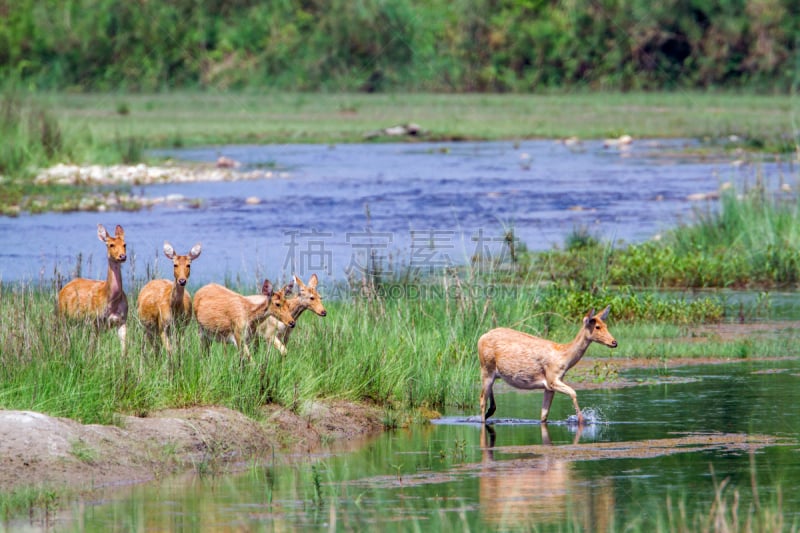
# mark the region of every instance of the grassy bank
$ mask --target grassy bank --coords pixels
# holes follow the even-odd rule
[[[231,143],[335,143],[409,140],[379,134],[385,127],[413,123],[422,127],[421,140],[510,140],[576,137],[589,140],[628,134],[636,138],[699,138],[707,141],[705,150],[714,151],[731,147],[780,152],[796,150],[795,118],[798,104],[789,96],[699,92],[642,93],[557,93],[540,95],[457,94],[269,93],[241,92],[181,92],[150,94],[112,93],[92,94],[32,93],[7,88],[1,104],[0,129],[6,142],[0,149],[0,204],[3,214],[78,208],[86,194],[109,193],[109,187],[43,185],[32,181],[38,170],[59,163],[92,164],[138,163],[146,160],[147,149]],[[125,186],[110,187],[122,193],[128,192]],[[731,144],[731,134],[740,139]]]
[[[708,339],[704,343],[690,342],[690,325],[721,320],[722,308],[712,300],[656,299],[630,293],[572,296],[559,290],[528,288],[500,290],[447,279],[430,286],[431,295],[409,287],[392,289],[389,294],[340,298],[326,302],[328,317],[303,316],[290,342],[286,358],[262,346],[252,361],[241,364],[232,346],[215,344],[208,358],[201,355],[199,336],[194,325],[187,329],[173,359],[149,350],[134,314],[128,320],[129,357],[120,358],[118,341],[113,331],[95,337],[90,326],[61,324],[54,315],[55,291],[24,286],[3,286],[0,296],[0,380],[4,385],[0,397],[1,408],[34,410],[87,422],[112,423],[116,413],[144,414],[157,409],[213,404],[230,407],[258,418],[261,405],[276,403],[296,411],[315,398],[337,398],[378,403],[388,411],[405,412],[424,407],[436,409],[446,406],[477,410],[479,372],[475,345],[480,334],[500,324],[566,342],[573,338],[587,309],[611,303],[610,329],[621,342],[613,356],[618,358],[644,357],[659,360],[677,356],[716,356],[737,358],[796,355],[784,338]],[[609,350],[593,345],[587,355],[603,358],[613,354]],[[129,299],[133,310],[137,293],[129,288]]]
[[[796,183],[768,187],[759,180],[753,187],[740,191],[730,189],[722,192],[718,205],[705,204],[697,208],[691,221],[665,232],[659,240],[625,246],[601,241],[579,229],[569,237],[564,248],[533,255],[524,259],[521,272],[543,272],[546,278],[559,284],[591,290],[607,285],[658,288],[795,288],[800,279],[800,201],[795,191]]]
[[[206,92],[69,94],[65,93],[35,93],[30,101],[50,109],[60,122],[79,132],[85,132],[97,146],[111,145],[119,138],[138,138],[148,147],[250,142],[263,143],[321,142],[328,143],[362,141],[366,133],[390,126],[412,122],[419,124],[430,139],[478,139],[483,140],[568,137],[601,138],[625,133],[635,137],[668,138],[674,137],[718,139],[735,133],[758,147],[794,149],[795,133],[792,119],[800,109],[792,96],[678,91],[653,93],[569,92],[536,95],[395,93],[385,94],[339,93]]]

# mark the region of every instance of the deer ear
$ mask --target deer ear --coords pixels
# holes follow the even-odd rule
[[[295,282],[295,278],[293,277],[282,289],[285,296],[288,296],[293,291]]]
[[[167,242],[165,241],[163,246],[163,250],[165,255],[168,259],[173,259],[176,255],[174,250],[172,246]]]
[[[265,279],[265,280],[262,287],[262,294],[266,296],[269,299],[271,299],[273,292],[273,288],[271,282],[267,279]]]
[[[115,235],[117,238],[124,237],[124,231],[121,225],[117,225],[115,229]]]
[[[606,320],[609,314],[610,310],[610,305],[608,305],[604,310],[600,316],[600,319],[604,321]]]
[[[585,316],[583,320],[584,325],[588,325],[594,316],[594,308],[592,308]]]
[[[97,233],[99,240],[105,243],[106,241],[109,237],[109,235],[107,231],[102,225],[103,224],[98,224]]]
[[[295,274],[293,276],[293,281],[297,284],[300,289],[301,290],[306,287],[301,278]]]
[[[189,253],[190,258],[193,260],[200,256],[202,247],[201,248],[201,243],[196,243],[191,249]]]
[[[315,289],[317,286],[318,282],[318,278],[316,273],[314,273],[310,278],[308,284],[309,288]]]

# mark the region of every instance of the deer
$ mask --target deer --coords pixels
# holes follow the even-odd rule
[[[578,363],[592,342],[597,342],[614,349],[618,344],[609,331],[605,322],[611,309],[609,304],[599,316],[594,315],[594,308],[585,315],[580,331],[570,343],[561,344],[508,328],[494,328],[478,339],[478,351],[481,369],[482,388],[480,395],[480,406],[483,424],[495,412],[496,408],[492,387],[498,376],[515,388],[528,390],[543,389],[544,393],[540,421],[546,423],[555,392],[560,392],[571,397],[580,426],[584,421],[578,404],[576,392],[562,381],[566,372]]]
[[[143,287],[139,294],[137,306],[138,316],[148,336],[155,345],[157,331],[162,344],[168,354],[172,354],[172,347],[169,340],[169,335],[174,328],[186,325],[192,316],[192,302],[190,293],[185,289],[190,273],[191,263],[201,255],[201,244],[197,243],[191,249],[187,255],[178,255],[170,243],[165,241],[163,247],[164,255],[173,262],[173,273],[174,281],[163,279],[152,280]]]
[[[324,317],[328,314],[316,289],[318,284],[318,277],[313,273],[306,285],[296,274],[290,283],[284,289],[285,296],[291,293],[295,283],[300,291],[295,298],[287,299],[287,305],[295,323],[301,314],[308,308],[318,316]],[[282,356],[287,352],[286,344],[293,329],[271,315],[256,327],[258,337],[272,343]],[[261,294],[246,297],[252,302],[258,303],[265,298]]]
[[[102,224],[98,224],[97,233],[98,239],[106,245],[108,265],[107,277],[106,281],[76,278],[65,285],[58,293],[58,316],[81,320],[91,320],[95,322],[96,327],[116,327],[121,346],[122,356],[127,354],[126,343],[128,302],[122,286],[121,266],[127,258],[124,230],[120,225],[116,225],[114,237],[110,235]]]
[[[295,323],[285,299],[283,290],[274,291],[271,283],[267,278],[262,285],[263,302],[258,303],[252,302],[248,298],[222,286],[214,283],[206,285],[197,291],[194,298],[194,314],[200,328],[204,351],[207,353],[212,340],[223,340],[233,344],[240,350],[240,355],[247,359],[251,358],[247,342],[249,335],[258,325],[269,316],[274,316],[292,329]]]

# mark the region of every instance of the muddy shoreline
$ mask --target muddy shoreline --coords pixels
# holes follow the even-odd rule
[[[295,412],[275,405],[265,406],[259,421],[225,407],[207,406],[157,411],[146,417],[120,415],[115,426],[85,425],[70,419],[53,417],[30,411],[0,411],[0,492],[9,493],[19,489],[34,487],[60,490],[72,494],[89,492],[102,487],[149,482],[174,474],[211,469],[219,473],[233,472],[260,458],[302,456],[320,451],[324,445],[346,446],[348,442],[355,444],[384,430],[382,407],[346,401],[318,401],[308,403]],[[639,386],[644,383],[627,379],[617,373],[632,368],[669,367],[740,362],[740,360],[706,358],[667,360],[586,358],[569,373],[566,380],[577,390]],[[432,411],[426,415],[432,418],[438,415]]]
[[[235,472],[253,459],[305,454],[319,450],[323,443],[358,441],[383,429],[381,408],[373,406],[337,401],[333,402],[317,402],[304,406],[300,415],[274,405],[265,407],[262,421],[257,421],[231,409],[215,406],[163,410],[146,417],[120,416],[116,425],[85,425],[70,419],[53,417],[30,411],[0,411],[0,492],[9,493],[25,488],[46,488],[77,496],[104,487],[150,482],[171,475],[189,471]]]

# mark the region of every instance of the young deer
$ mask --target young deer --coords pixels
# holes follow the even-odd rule
[[[152,280],[143,287],[138,298],[137,312],[149,338],[155,343],[156,331],[160,335],[160,339],[168,354],[172,353],[169,338],[169,334],[174,327],[183,327],[192,317],[192,303],[190,293],[184,289],[190,274],[190,265],[201,253],[201,244],[198,243],[192,247],[188,255],[177,255],[170,243],[165,242],[163,248],[165,256],[173,262],[173,273],[174,281],[163,279]]]
[[[71,281],[60,290],[58,296],[58,314],[63,317],[94,321],[97,327],[106,326],[117,327],[117,334],[122,346],[122,356],[126,355],[126,325],[128,309],[128,302],[122,286],[121,265],[127,259],[123,227],[117,224],[113,238],[102,225],[98,224],[97,234],[99,239],[107,245],[108,272],[106,281],[100,281],[78,278]]]
[[[560,344],[507,328],[495,328],[482,336],[477,343],[481,368],[482,387],[480,397],[480,405],[483,422],[495,412],[496,407],[492,389],[495,380],[498,376],[514,387],[522,389],[544,389],[544,394],[540,421],[546,422],[555,391],[571,396],[577,415],[579,424],[584,423],[574,390],[562,381],[565,373],[581,360],[591,342],[598,342],[612,348],[617,347],[617,342],[609,332],[605,323],[610,309],[608,305],[600,316],[595,316],[593,308],[583,319],[583,325],[573,341],[567,344]],[[490,405],[486,411],[487,397]]]
[[[245,297],[218,284],[209,284],[198,290],[194,298],[194,312],[199,325],[203,342],[204,351],[208,350],[211,340],[221,340],[231,342],[242,352],[245,357],[251,358],[247,342],[249,334],[258,324],[269,316],[274,316],[291,328],[295,323],[287,306],[283,291],[274,291],[270,280],[265,280],[261,291],[265,297],[261,303],[253,303]]]
[[[290,294],[295,282],[300,290],[297,297],[287,300],[287,305],[295,322],[305,310],[309,309],[319,316],[324,317],[327,313],[320,296],[316,289],[318,282],[317,274],[312,274],[307,285],[299,277],[294,276],[292,282],[284,288],[284,295]],[[258,338],[262,338],[274,345],[282,355],[286,354],[286,344],[293,329],[271,316],[257,326]],[[246,297],[254,303],[259,303],[265,298],[260,295]]]

